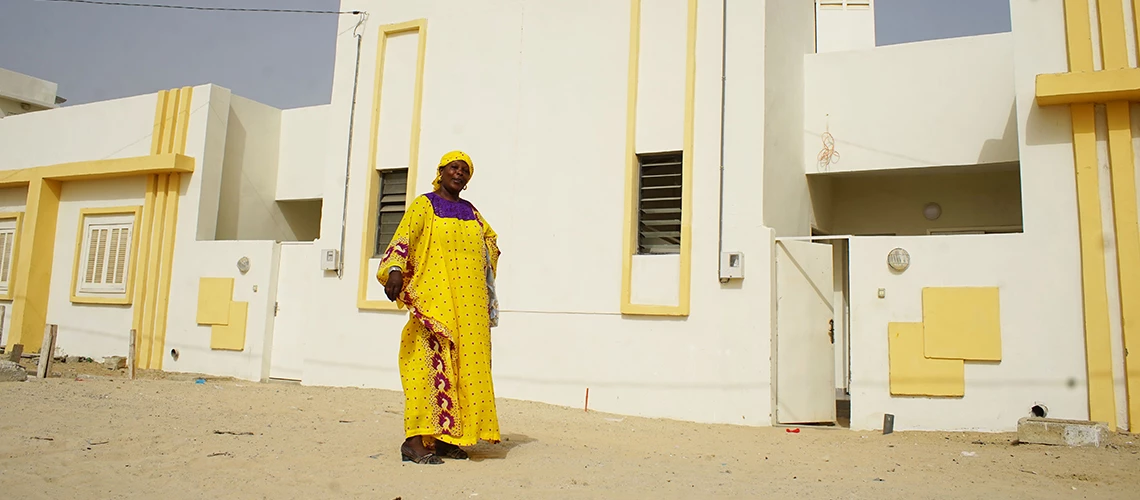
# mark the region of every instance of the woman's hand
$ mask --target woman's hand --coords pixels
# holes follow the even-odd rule
[[[401,271],[397,269],[393,269],[390,273],[385,285],[385,291],[386,295],[390,301],[394,301],[398,298],[403,286],[403,276]]]

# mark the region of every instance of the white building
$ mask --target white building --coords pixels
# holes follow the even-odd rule
[[[471,153],[476,169],[469,196],[497,229],[504,254],[498,280],[503,319],[493,335],[497,395],[581,407],[616,413],[746,425],[835,422],[837,399],[849,402],[852,429],[875,429],[892,413],[896,429],[1009,430],[1037,404],[1052,417],[1100,420],[1125,430],[1140,414],[1140,362],[1126,363],[1125,348],[1140,353],[1140,250],[1131,125],[1139,97],[1132,16],[1102,8],[1095,37],[1086,11],[1065,12],[1061,2],[1011,0],[1012,33],[875,48],[871,2],[746,0],[477,0],[344,0],[342,8],[370,13],[341,19],[331,105],[277,110],[208,85],[0,119],[0,277],[7,295],[3,342],[37,351],[45,324],[58,324],[58,349],[86,356],[123,355],[132,329],[138,331],[139,366],[261,380],[292,379],[307,384],[399,389],[396,345],[405,316],[388,304],[375,280],[380,218],[429,188],[437,158],[453,148]],[[642,174],[651,170],[666,195],[643,197]],[[666,232],[664,239],[645,235],[645,226]]]
[[[35,111],[53,109],[67,100],[57,95],[58,84],[6,69],[0,67],[0,118]]]

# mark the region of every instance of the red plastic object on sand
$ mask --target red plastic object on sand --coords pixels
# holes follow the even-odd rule
[[[788,433],[800,433],[800,429],[798,428],[790,428],[785,430]]]

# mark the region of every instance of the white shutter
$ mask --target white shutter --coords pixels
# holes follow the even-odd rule
[[[83,278],[79,284],[77,292],[84,294],[113,295],[126,293],[127,276],[134,219],[134,215],[85,216],[85,240],[82,245],[83,251],[80,261],[84,267],[81,274]]]
[[[15,251],[15,219],[9,219],[0,221],[0,293],[6,293],[9,289],[9,285],[11,281],[11,274],[13,270],[11,266]]]

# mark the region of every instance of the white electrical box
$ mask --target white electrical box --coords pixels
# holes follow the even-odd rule
[[[335,249],[324,249],[321,254],[321,269],[324,271],[339,271],[339,251]]]
[[[721,254],[720,277],[721,281],[727,281],[733,279],[744,279],[744,254],[741,252],[725,252]]]

